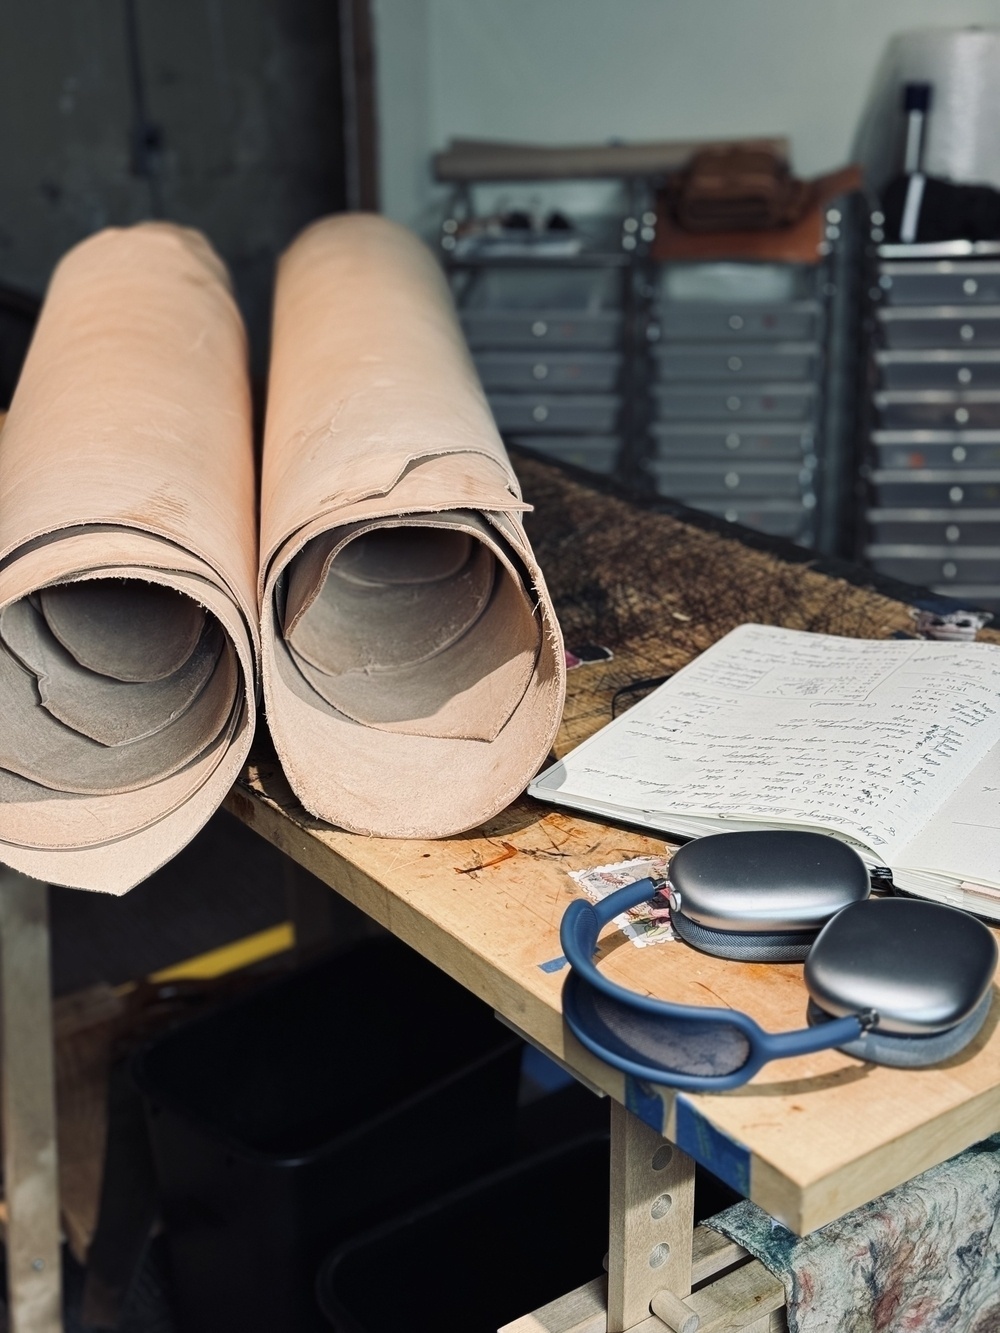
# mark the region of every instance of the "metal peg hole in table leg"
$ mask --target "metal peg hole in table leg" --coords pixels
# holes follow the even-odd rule
[[[659,1171],[665,1169],[671,1161],[673,1156],[673,1149],[671,1145],[667,1144],[662,1144],[654,1153],[651,1164],[653,1170]]]
[[[669,1258],[670,1250],[670,1245],[664,1242],[659,1244],[652,1249],[649,1256],[649,1266],[654,1269],[657,1269],[665,1264]]]
[[[668,1193],[662,1193],[653,1203],[650,1210],[650,1216],[655,1220],[661,1219],[668,1213],[672,1206],[672,1196]]]

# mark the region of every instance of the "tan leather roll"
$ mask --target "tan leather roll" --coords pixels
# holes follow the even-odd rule
[[[565,657],[551,601],[521,524],[524,503],[461,334],[445,279],[430,252],[407,230],[374,215],[340,215],[311,225],[281,258],[277,282],[262,480],[260,594],[264,694],[269,727],[291,785],[309,812],[352,831],[402,837],[446,836],[478,825],[516,797],[546,758],[559,723],[565,691]]]
[[[122,893],[172,857],[217,809],[246,758],[253,732],[258,645],[254,586],[256,559],[254,472],[245,334],[222,263],[199,233],[163,223],[102,232],[70,250],[55,272],[0,442],[0,691],[4,700],[0,755],[0,860],[36,878],[76,887]]]

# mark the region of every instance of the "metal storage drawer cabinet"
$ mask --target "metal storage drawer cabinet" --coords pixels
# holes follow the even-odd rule
[[[878,467],[882,469],[965,469],[1000,468],[1000,431],[877,431],[872,436]]]
[[[479,351],[475,356],[476,367],[484,387],[488,390],[525,390],[535,393],[542,389],[548,392],[568,390],[606,392],[617,389],[623,357],[617,352],[563,352],[538,349],[538,352],[510,351]]]
[[[892,545],[888,546],[876,545],[868,548],[867,556],[881,573],[920,585],[932,586],[950,583],[1000,583],[1000,548],[926,548]]]
[[[657,455],[662,458],[688,458],[732,463],[743,459],[765,461],[795,461],[812,454],[815,442],[812,428],[800,424],[780,422],[742,425],[711,423],[668,424],[657,422],[650,427],[656,443]]]
[[[615,429],[621,401],[617,395],[581,395],[565,394],[540,397],[522,394],[492,393],[489,397],[489,403],[499,429],[509,431],[580,431],[606,435]]]
[[[665,381],[716,380],[731,378],[737,380],[802,380],[814,377],[818,370],[820,359],[819,345],[815,343],[795,343],[757,344],[740,342],[713,344],[685,343],[663,343],[655,349],[658,373]]]
[[[810,417],[816,405],[817,389],[814,384],[750,384],[734,386],[722,383],[692,385],[658,385],[654,387],[657,415],[662,420],[729,418],[752,420],[765,419],[801,421]]]
[[[809,539],[813,514],[803,508],[802,504],[776,500],[756,500],[745,498],[726,501],[715,497],[693,497],[685,499],[687,504],[735,523],[740,523],[773,536]]]
[[[608,474],[614,471],[622,445],[621,439],[613,436],[549,436],[519,435],[510,437],[511,444],[522,446],[563,462],[570,463],[595,473]]]
[[[932,349],[928,350],[899,351],[881,350],[876,353],[875,359],[883,388],[890,390],[962,389],[966,388],[989,389],[1000,388],[1000,350],[954,350]]]
[[[907,507],[989,506],[1000,505],[1000,469],[981,469],[963,471],[926,469],[909,471],[876,470],[871,478],[880,507],[896,506]]]
[[[892,304],[932,305],[937,304],[983,304],[1000,303],[1000,262],[956,262],[944,260],[936,262],[919,261],[883,263],[880,268],[880,284],[886,301]]]
[[[965,547],[1000,546],[1000,511],[992,509],[952,511],[945,509],[882,509],[870,511],[868,521],[876,544],[945,546],[961,543]]]
[[[803,485],[808,485],[811,475],[807,469],[779,464],[759,464],[725,470],[717,465],[657,459],[649,461],[648,466],[660,493],[686,499],[693,494],[702,497],[738,496],[801,499]]]
[[[1000,305],[964,309],[955,306],[883,307],[876,312],[883,340],[889,348],[943,348],[973,346],[1000,347]]]
[[[929,389],[917,391],[905,390],[876,393],[873,399],[881,424],[888,429],[955,427],[983,430],[1000,426],[1000,390],[983,389],[965,392]]]
[[[526,348],[545,345],[603,349],[617,347],[623,324],[621,308],[620,275],[612,270],[541,272],[518,269],[489,269],[479,272],[462,298],[460,313],[466,337],[473,348],[521,347]]]
[[[820,303],[810,300],[777,304],[674,302],[661,303],[658,314],[663,338],[675,340],[705,340],[729,342],[735,340],[813,341],[819,332]]]

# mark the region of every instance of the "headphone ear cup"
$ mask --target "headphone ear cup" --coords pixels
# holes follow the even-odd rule
[[[788,933],[757,933],[746,931],[727,931],[706,927],[694,921],[678,910],[672,910],[671,922],[678,937],[703,952],[729,960],[759,962],[800,962],[805,959],[816,937],[816,932]]]
[[[972,1041],[983,1026],[991,1005],[998,953],[995,938],[984,924],[965,912],[923,899],[875,898],[846,907],[823,927],[804,965],[804,982],[811,998],[807,1016],[811,1026],[849,1015],[874,1014],[874,1025],[841,1050],[874,1063],[905,1068],[923,1068],[954,1056]]]
[[[992,993],[988,991],[974,1011],[954,1027],[941,1032],[924,1036],[894,1033],[870,1029],[855,1040],[837,1048],[863,1061],[898,1068],[925,1068],[947,1059],[963,1050],[981,1030],[991,1007]],[[809,1026],[815,1026],[832,1020],[834,1016],[825,1012],[811,999],[806,1012]]]

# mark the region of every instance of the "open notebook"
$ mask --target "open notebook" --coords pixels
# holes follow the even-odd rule
[[[890,866],[897,888],[1000,920],[1000,646],[980,643],[858,640],[750,624],[736,628],[639,703],[537,777],[527,790],[538,799],[687,837],[748,828],[806,828],[840,837],[858,848],[870,864]]]

